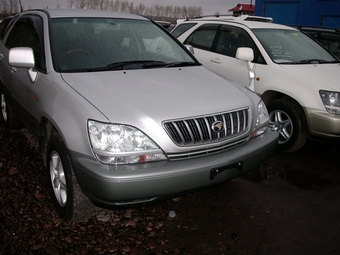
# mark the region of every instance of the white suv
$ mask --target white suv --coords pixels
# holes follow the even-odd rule
[[[194,48],[194,55],[203,65],[221,75],[246,86],[252,83],[248,72],[255,73],[252,89],[263,98],[270,113],[270,125],[272,129],[276,130],[280,133],[279,148],[284,151],[295,151],[302,147],[309,137],[319,137],[340,138],[340,65],[337,59],[316,42],[296,29],[284,25],[273,24],[271,19],[247,16],[235,17],[215,16],[182,21],[171,33],[181,42]],[[248,47],[249,57],[254,60],[250,63],[238,59],[236,52],[238,48]]]

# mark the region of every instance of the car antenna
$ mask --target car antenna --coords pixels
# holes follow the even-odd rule
[[[21,0],[19,0],[20,10],[22,12],[23,12],[23,8],[22,5]]]

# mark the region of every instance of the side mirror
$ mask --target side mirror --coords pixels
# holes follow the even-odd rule
[[[10,49],[9,54],[9,63],[11,66],[18,67],[30,68],[34,68],[35,64],[33,49],[26,47],[18,47]]]
[[[236,58],[240,60],[251,61],[254,59],[254,53],[252,49],[247,47],[239,47],[237,50],[236,54]]]
[[[38,73],[37,72],[33,70],[35,63],[33,49],[28,47],[17,47],[9,50],[9,64],[14,67],[28,68],[28,72],[31,80],[33,82],[35,81]]]
[[[253,91],[255,90],[254,86],[255,72],[254,67],[255,67],[254,63],[250,62],[254,60],[254,54],[253,49],[246,47],[241,47],[237,49],[236,53],[236,57],[237,59],[247,61],[247,65],[249,73],[250,83],[247,87]]]

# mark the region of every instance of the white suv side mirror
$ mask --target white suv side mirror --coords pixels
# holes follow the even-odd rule
[[[248,87],[250,89],[253,91],[254,91],[254,84],[255,74],[254,67],[255,67],[254,63],[250,62],[254,59],[254,54],[253,49],[246,47],[241,47],[237,49],[236,53],[236,57],[237,59],[247,61],[247,64],[249,73],[250,83]]]

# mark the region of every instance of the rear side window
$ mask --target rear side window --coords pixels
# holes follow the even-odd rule
[[[179,25],[170,33],[174,34],[172,35],[177,38],[188,30],[192,27],[196,25],[198,23],[184,23]]]

